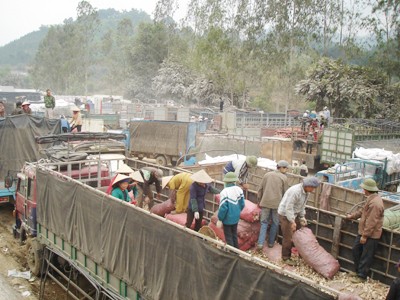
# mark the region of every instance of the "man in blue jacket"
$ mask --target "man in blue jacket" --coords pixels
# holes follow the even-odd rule
[[[219,207],[218,216],[217,227],[219,228],[223,227],[226,243],[234,247],[239,248],[238,243],[237,232],[237,228],[240,217],[240,214],[244,207],[245,206],[243,190],[235,184],[239,180],[236,174],[232,172],[228,172],[224,177],[223,180],[225,184],[225,188],[221,191],[220,196],[221,199]]]

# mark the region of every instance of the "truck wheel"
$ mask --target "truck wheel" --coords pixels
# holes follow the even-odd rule
[[[160,155],[156,157],[156,161],[158,165],[162,166],[166,166],[167,164],[167,159],[164,157],[166,156]]]
[[[20,231],[19,238],[19,242],[21,246],[24,244],[27,238],[27,234],[25,228],[24,230],[23,226],[21,226]]]
[[[34,238],[27,240],[26,244],[27,252],[27,261],[29,268],[33,275],[38,276],[40,275],[41,271],[42,257],[43,253],[43,249],[41,245],[36,239],[37,238]]]
[[[387,191],[394,193],[397,192],[397,185],[393,184],[391,186],[390,184],[387,188]]]

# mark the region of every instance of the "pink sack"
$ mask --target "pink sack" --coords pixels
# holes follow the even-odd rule
[[[164,217],[167,213],[168,214],[175,209],[175,205],[172,203],[171,199],[169,199],[161,203],[154,205],[150,210],[151,213]]]
[[[245,206],[243,210],[241,211],[240,215],[240,219],[244,220],[248,222],[253,223],[259,221],[260,217],[260,214],[261,210],[258,206],[258,205],[248,200],[245,200]]]
[[[172,221],[176,223],[184,226],[186,225],[187,215],[186,213],[182,213],[178,214],[167,214],[166,213],[165,218]],[[193,229],[194,229],[195,224],[195,220],[194,218],[192,224],[190,228]],[[202,226],[207,225],[206,219],[205,221],[203,218],[202,222]]]
[[[310,228],[305,227],[294,232],[292,239],[295,246],[299,254],[307,264],[313,268],[317,272],[326,278],[331,279],[339,270],[340,266],[338,261],[319,244]]]

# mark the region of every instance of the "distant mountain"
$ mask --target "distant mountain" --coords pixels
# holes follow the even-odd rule
[[[33,61],[40,43],[46,35],[50,27],[48,26],[42,26],[38,31],[34,31],[2,47],[0,47],[0,66],[9,66],[13,69],[25,69]],[[151,22],[151,18],[146,12],[133,9],[130,11],[124,11],[120,12],[113,9],[107,9],[105,10],[99,10],[98,14],[100,22],[100,26],[98,36],[99,37],[103,36],[110,29],[116,29],[118,24],[122,19],[126,18],[130,19],[135,28],[140,22]]]

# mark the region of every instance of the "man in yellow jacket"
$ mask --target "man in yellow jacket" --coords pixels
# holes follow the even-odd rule
[[[190,178],[192,174],[183,172],[178,174],[174,176],[167,176],[163,178],[162,183],[162,188],[168,187],[170,190],[170,197],[171,201],[175,204],[175,211],[171,212],[177,214],[185,212],[188,206],[190,195],[190,187],[193,182],[194,181]]]

